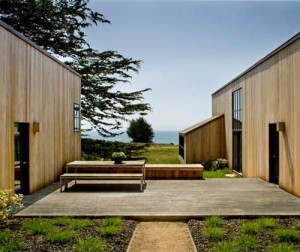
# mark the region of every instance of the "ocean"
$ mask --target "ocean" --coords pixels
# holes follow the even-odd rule
[[[154,135],[153,142],[156,143],[161,143],[168,144],[172,143],[177,145],[179,142],[179,138],[178,131],[154,131]],[[119,136],[113,137],[105,137],[99,136],[98,132],[94,131],[90,131],[92,132],[85,132],[83,138],[102,139],[102,140],[113,141],[126,142],[130,142],[132,141],[131,137],[130,139],[126,133],[126,132]]]

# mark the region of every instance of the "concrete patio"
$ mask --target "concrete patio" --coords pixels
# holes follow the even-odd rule
[[[233,179],[182,180],[148,180],[146,189],[142,192],[139,191],[139,185],[135,184],[114,184],[110,181],[105,182],[103,181],[98,184],[76,185],[71,186],[68,192],[59,193],[59,184],[55,183],[33,195],[26,196],[24,202],[27,207],[17,214],[18,217],[44,216],[89,216],[93,217],[112,216],[117,216],[130,217],[145,220],[165,219],[166,220],[183,220],[191,218],[204,217],[210,215],[215,215],[236,217],[245,216],[300,216],[300,199],[282,190],[276,185],[264,181],[258,178],[237,178]]]

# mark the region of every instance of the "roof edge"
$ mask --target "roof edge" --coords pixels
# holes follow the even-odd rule
[[[189,133],[194,130],[203,126],[219,118],[224,116],[224,114],[219,114],[221,115],[213,116],[205,120],[191,126],[179,132],[180,135],[183,135]]]
[[[286,47],[295,41],[300,38],[300,32],[296,34],[291,38],[279,46],[260,60],[244,71],[239,75],[230,81],[220,88],[215,91],[212,95],[213,96],[215,95],[230,85],[235,81],[237,80],[249,72],[262,63]]]
[[[73,69],[58,59],[36,44],[16,30],[12,27],[4,22],[0,19],[0,26],[12,33],[20,39],[29,44],[42,53],[56,62],[62,66],[67,69],[81,78],[82,76],[77,72]]]

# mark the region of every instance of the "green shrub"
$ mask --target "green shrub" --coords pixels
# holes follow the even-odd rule
[[[215,157],[210,157],[210,158],[206,160],[203,162],[202,163],[203,167],[205,171],[209,171],[213,170],[213,162],[214,162],[218,159]]]
[[[118,226],[106,226],[104,227],[100,227],[98,230],[101,236],[107,237],[108,236],[112,236],[118,234],[120,231],[120,227]]]
[[[119,217],[108,217],[110,218],[106,218],[102,220],[102,225],[105,226],[118,226],[122,223],[122,219]]]
[[[242,231],[246,234],[251,235],[255,235],[259,232],[261,227],[260,227],[259,223],[252,221],[248,222],[247,222],[242,225]]]
[[[296,220],[293,222],[293,226],[294,226],[296,230],[300,230],[300,220]]]
[[[128,160],[132,159],[134,157],[143,155],[147,149],[145,149],[149,146],[148,144],[126,143],[114,141],[109,141],[92,139],[88,138],[81,138],[82,157],[80,157],[84,160],[110,160],[113,152],[122,152],[126,155]]]
[[[83,228],[84,228],[91,225],[91,223],[92,225],[91,220],[87,219],[72,219],[69,225],[70,228],[76,230]]]
[[[82,240],[79,241],[76,246],[76,250],[79,252],[100,252],[105,251],[105,250],[107,247],[107,245],[105,241],[97,239],[93,237],[92,237],[90,238],[89,238]]]
[[[30,219],[24,220],[22,224],[24,229],[35,235],[42,234],[42,235],[46,234],[52,230],[53,228],[53,226],[47,221],[42,219],[36,218],[32,219]]]
[[[209,227],[218,227],[222,225],[223,224],[223,220],[222,217],[218,216],[209,216],[211,217],[207,217],[205,220],[206,225]]]
[[[16,236],[12,231],[8,230],[4,230],[0,231],[0,251],[3,252],[13,252],[21,249],[24,244],[24,240],[21,238]]]
[[[237,241],[242,251],[254,251],[256,250],[258,246],[258,242],[256,238],[256,237],[249,235],[243,235],[239,237]]]
[[[277,224],[275,219],[273,218],[261,217],[263,218],[261,218],[257,220],[259,225],[263,228],[273,229],[275,228]]]
[[[69,226],[72,221],[72,218],[65,216],[61,217],[57,217],[55,218],[50,222],[55,226]]]
[[[240,252],[240,250],[237,243],[235,242],[237,241],[222,241],[218,243],[217,243],[216,247],[211,251],[215,252]]]
[[[0,190],[0,223],[3,222],[5,222],[11,217],[18,211],[23,207],[22,201],[23,195],[21,194],[14,194],[12,197],[12,191],[10,190]]]
[[[76,234],[75,232],[70,230],[66,230],[62,231],[53,229],[51,233],[50,231],[46,236],[46,239],[48,242],[58,244],[62,244],[66,243],[72,239],[76,236]]]
[[[299,232],[297,230],[289,229],[278,229],[280,230],[276,230],[275,234],[277,238],[280,242],[288,242],[298,240],[299,236]]]
[[[273,245],[269,246],[268,251],[273,252],[296,252],[296,251],[293,246],[285,243],[281,243],[283,244]]]
[[[220,170],[224,169],[228,167],[228,160],[220,158],[218,159],[214,161],[213,161],[212,165],[212,169],[215,170]]]
[[[211,240],[220,240],[224,237],[225,233],[223,229],[216,227],[210,227],[206,228],[203,232],[203,235],[207,238]]]

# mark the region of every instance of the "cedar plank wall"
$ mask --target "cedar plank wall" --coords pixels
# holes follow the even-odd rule
[[[224,117],[222,116],[205,124],[196,129],[189,132],[184,135],[185,143],[185,155],[184,162],[187,164],[197,163],[201,163],[206,160],[213,156],[218,158],[225,157],[224,144],[223,139],[225,138],[224,131]]]
[[[81,81],[80,76],[71,71],[63,65],[58,63],[46,54],[40,51],[12,32],[4,28],[0,23],[0,125],[0,188],[14,188],[14,122],[29,122],[29,141],[30,151],[29,155],[30,163],[30,193],[34,192],[58,179],[62,168],[66,163],[80,158],[81,149],[80,142],[80,132],[73,132],[73,102],[80,103]],[[33,133],[32,126],[34,121],[40,122],[40,132]]]
[[[243,175],[246,177],[260,177],[265,180],[269,181],[269,145],[268,128],[270,123],[285,122],[286,132],[279,132],[279,144],[280,148],[279,161],[279,183],[280,187],[300,197],[300,135],[299,131],[300,121],[300,40],[298,35],[298,39],[289,44],[273,55],[233,82],[228,86],[213,95],[213,116],[224,113],[225,115],[225,125],[227,154],[230,166],[232,166],[232,92],[242,86],[243,100],[243,131],[242,135]]]

